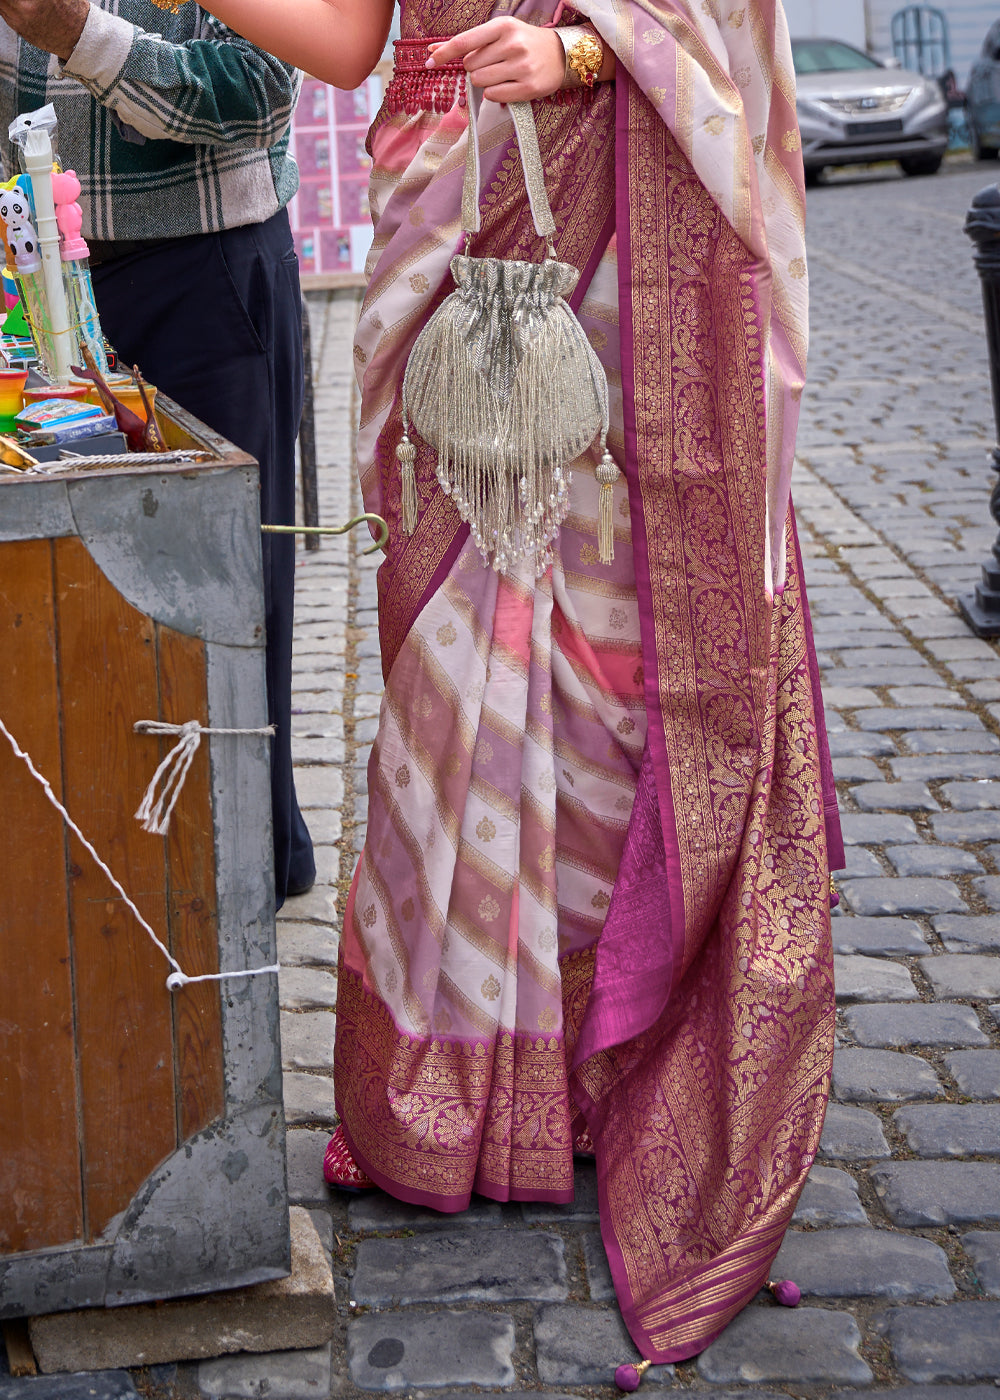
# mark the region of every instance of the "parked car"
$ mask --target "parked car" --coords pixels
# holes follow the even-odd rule
[[[948,107],[939,84],[914,71],[892,67],[839,40],[812,38],[791,41],[797,82],[797,104],[807,182],[814,182],[824,167],[897,159],[906,175],[931,175],[940,168],[949,139]]]
[[[966,117],[973,157],[977,160],[996,159],[1000,148],[1000,19],[989,30],[984,41],[980,57],[972,67],[966,91]]]

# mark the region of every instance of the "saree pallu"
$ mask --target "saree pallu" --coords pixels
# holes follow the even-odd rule
[[[828,873],[839,843],[788,484],[805,355],[801,175],[787,34],[772,6],[579,0],[618,58],[618,79],[585,104],[534,104],[560,256],[583,271],[573,302],[610,379],[612,451],[624,474],[614,493],[615,563],[598,564],[595,459],[575,463],[570,506],[549,572],[537,582],[527,567],[500,578],[484,564],[435,479],[432,453],[418,451],[419,526],[411,539],[402,533],[398,463],[401,379],[411,343],[452,284],[447,266],[457,248],[467,115],[382,113],[371,135],[375,249],[355,349],[362,394],[359,458],[366,505],[388,519],[391,540],[378,585],[386,691],[369,769],[369,828],[345,913],[334,1068],[338,1108],[352,1152],[375,1181],[398,1198],[454,1212],[476,1191],[497,1200],[572,1200],[574,1138],[585,1123],[595,1143],[603,1236],[624,1318],[644,1357],[673,1362],[700,1352],[762,1285],[816,1153],[828,1091],[834,1017]],[[540,258],[506,112],[487,102],[479,125],[484,161],[483,227],[472,254]],[[411,0],[402,7],[405,38],[455,34],[489,15],[477,0]],[[512,12],[541,23],[555,8],[521,3]]]

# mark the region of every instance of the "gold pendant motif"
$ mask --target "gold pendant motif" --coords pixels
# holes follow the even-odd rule
[[[151,0],[156,7],[168,12],[173,15],[178,14],[180,10],[187,0]]]

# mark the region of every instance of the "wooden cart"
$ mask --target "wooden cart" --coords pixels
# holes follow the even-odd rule
[[[283,1276],[290,1270],[276,975],[166,988],[170,966],[0,732],[0,1318],[198,1293]],[[133,814],[157,765],[174,741],[135,733],[136,722],[150,720],[257,731],[267,724],[257,468],[253,461],[161,398],[157,411],[171,446],[205,447],[212,459],[201,465],[86,470],[46,477],[0,474],[0,718],[188,975],[270,966],[276,961],[267,737],[249,734],[203,738],[165,838],[143,832]]]

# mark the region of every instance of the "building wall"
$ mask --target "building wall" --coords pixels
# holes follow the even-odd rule
[[[366,134],[381,104],[384,80],[391,65],[392,41],[400,33],[397,11],[381,66],[366,83],[353,92],[338,91],[306,76],[292,126],[291,153],[299,164],[301,187],[289,210],[304,286],[319,287],[364,282],[364,269],[373,234],[367,191],[371,161],[365,149]]]
[[[865,44],[864,0],[783,0],[790,31],[793,37],[817,37],[841,39],[862,48]]]
[[[948,20],[951,46],[951,62],[960,87],[964,87],[973,61],[978,55],[988,28],[1000,15],[1000,6],[996,0],[934,0],[933,7],[941,10]],[[902,7],[899,0],[868,0],[872,35],[872,48],[876,53],[892,53],[890,29],[891,17]]]

